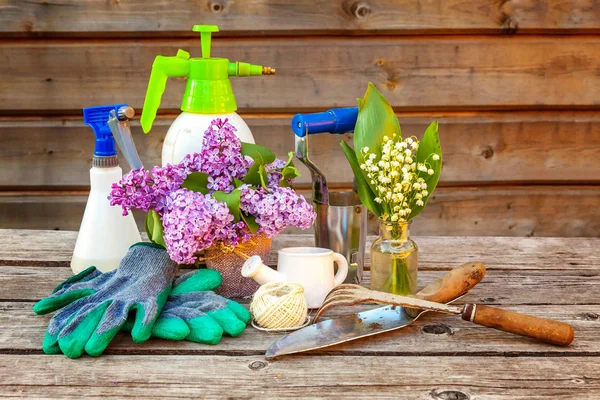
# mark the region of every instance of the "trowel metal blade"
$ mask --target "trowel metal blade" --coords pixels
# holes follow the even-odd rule
[[[322,321],[286,335],[269,347],[266,353],[266,358],[272,358],[280,356],[318,349],[381,333],[401,328],[410,324],[424,312],[420,312],[415,318],[408,315],[403,307],[393,306],[387,306],[334,319]]]

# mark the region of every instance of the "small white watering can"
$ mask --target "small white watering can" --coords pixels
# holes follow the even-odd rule
[[[308,308],[319,308],[328,293],[335,287],[343,283],[348,273],[348,264],[346,258],[341,254],[328,249],[313,247],[294,247],[278,250],[278,262],[277,271],[264,264],[259,256],[252,256],[245,262],[242,268],[242,275],[253,279],[260,284],[275,282],[295,282],[303,286]],[[334,261],[337,265],[338,269],[334,276]]]

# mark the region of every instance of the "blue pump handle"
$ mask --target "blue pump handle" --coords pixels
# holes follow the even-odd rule
[[[112,104],[108,105],[88,107],[83,109],[84,123],[92,128],[96,137],[96,144],[94,154],[96,156],[112,156],[117,154],[114,139],[108,123],[110,111],[115,110],[116,114],[121,107],[127,107],[127,104]]]
[[[341,134],[349,132],[353,132],[358,113],[358,107],[347,107],[345,108],[337,108],[331,109],[325,112],[306,114],[297,114],[292,118],[291,127],[297,137],[304,137],[306,133],[311,134],[326,133]]]

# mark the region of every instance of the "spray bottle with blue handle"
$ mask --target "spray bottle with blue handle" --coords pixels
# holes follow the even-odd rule
[[[349,272],[346,279],[346,283],[360,283],[364,264],[364,256],[366,243],[367,215],[366,209],[361,203],[357,193],[348,191],[330,191],[325,177],[316,165],[310,161],[308,154],[308,139],[310,135],[322,133],[341,134],[353,132],[358,113],[357,107],[331,109],[325,112],[309,114],[296,114],[292,120],[292,129],[295,134],[295,156],[310,170],[313,188],[312,192],[313,206],[317,215],[315,226],[315,240],[316,246],[330,249],[346,256],[349,267]]]
[[[131,245],[142,240],[132,215],[122,216],[122,210],[118,207],[112,207],[107,199],[111,191],[112,183],[117,182],[122,178],[122,170],[119,166],[114,138],[108,125],[109,116],[111,112],[117,113],[121,112],[122,118],[127,118],[126,112],[127,104],[116,104],[103,106],[83,108],[84,122],[93,129],[96,137],[96,143],[90,175],[90,191],[71,262],[71,267],[74,273],[78,273],[93,265],[103,273],[117,268]]]

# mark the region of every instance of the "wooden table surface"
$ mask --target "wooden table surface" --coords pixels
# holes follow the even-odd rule
[[[316,352],[268,361],[264,358],[265,349],[283,335],[257,331],[250,327],[238,338],[225,338],[216,346],[152,339],[141,345],[135,344],[125,334],[119,334],[102,357],[70,360],[61,355],[44,355],[40,346],[50,316],[35,316],[31,309],[34,302],[49,294],[56,285],[71,275],[69,260],[76,236],[75,232],[0,230],[0,398],[150,398],[155,399],[200,397],[223,398],[375,397],[419,399],[600,399],[600,239],[457,237],[416,237],[420,252],[419,287],[423,286],[448,269],[473,260],[483,261],[488,269],[486,278],[463,300],[501,306],[515,311],[566,321],[574,326],[576,339],[568,348],[556,347],[464,322],[458,317],[428,313],[408,328]],[[312,237],[307,235],[286,235],[274,240],[274,250],[291,245],[312,244]],[[333,316],[359,310],[366,306],[336,310],[329,315]]]

